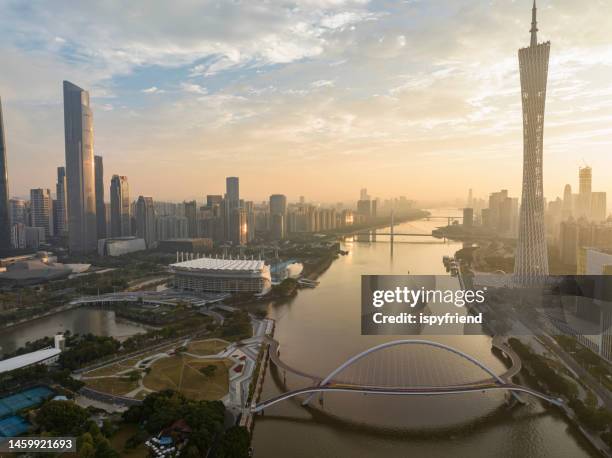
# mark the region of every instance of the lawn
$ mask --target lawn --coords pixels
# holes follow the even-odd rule
[[[215,355],[224,350],[230,343],[221,339],[208,339],[206,340],[196,341],[190,342],[187,346],[187,352],[201,356]]]
[[[90,379],[84,380],[86,386],[98,391],[109,394],[122,396],[138,388],[138,381],[134,381],[121,377],[106,377],[104,378]]]
[[[232,363],[226,360],[217,360],[197,359],[183,354],[157,360],[151,367],[151,371],[143,378],[143,385],[149,389],[156,391],[167,389],[177,390],[190,399],[197,400],[218,400],[227,394],[229,387],[229,380],[228,369]],[[201,373],[200,369],[209,365],[217,367],[213,375],[207,376]]]

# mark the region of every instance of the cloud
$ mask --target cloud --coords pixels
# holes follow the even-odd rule
[[[151,86],[151,87],[144,89],[141,90],[142,93],[150,94],[161,93],[165,92],[165,91],[155,86]]]
[[[529,43],[530,5],[502,0],[458,0],[387,2],[380,0],[319,0],[252,2],[185,1],[172,4],[159,0],[125,2],[76,2],[59,0],[51,6],[9,0],[0,4],[0,25],[6,38],[0,45],[0,87],[10,128],[9,151],[19,153],[19,160],[11,159],[12,183],[24,188],[53,185],[52,173],[42,170],[32,173],[25,164],[40,160],[49,150],[53,161],[62,162],[63,146],[61,81],[66,78],[91,91],[95,120],[96,147],[104,152],[109,169],[126,174],[139,192],[182,199],[190,188],[201,190],[202,178],[190,164],[208,161],[202,172],[208,182],[225,173],[258,172],[280,187],[295,185],[281,182],[299,168],[304,180],[294,184],[326,183],[311,190],[315,195],[354,193],[346,182],[336,185],[333,167],[348,167],[346,175],[365,183],[372,180],[391,192],[393,182],[403,183],[406,171],[414,171],[411,186],[415,193],[456,193],[435,188],[434,180],[421,179],[432,167],[444,175],[465,164],[466,181],[477,181],[487,191],[503,186],[520,191],[521,111],[516,50]],[[606,21],[612,14],[612,2],[541,1],[539,17],[540,38],[552,40],[546,120],[545,152],[565,152],[565,161],[546,162],[546,195],[555,193],[577,156],[607,157],[609,147],[602,142],[612,115],[612,47]],[[160,173],[159,163],[185,179],[175,186],[162,184],[146,190],[150,179]],[[367,175],[382,166],[391,168],[387,181]],[[494,158],[506,160],[508,172],[500,179]],[[323,157],[329,172],[313,165]],[[612,161],[602,159],[601,170],[612,168]],[[450,178],[451,186],[462,187],[462,181]],[[253,192],[267,193],[264,184]]]
[[[195,94],[204,95],[208,94],[208,92],[206,88],[194,83],[185,82],[181,83],[181,88],[186,92]]]

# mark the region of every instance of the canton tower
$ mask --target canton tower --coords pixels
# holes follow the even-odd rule
[[[550,42],[537,43],[537,8],[534,0],[532,12],[531,37],[530,46],[518,50],[523,118],[523,175],[518,242],[515,261],[515,280],[518,285],[527,286],[539,284],[543,278],[548,275],[548,262],[544,220],[543,169],[543,131]]]

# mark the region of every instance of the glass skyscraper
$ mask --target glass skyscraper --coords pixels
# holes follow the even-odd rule
[[[6,149],[2,111],[1,98],[0,100],[0,250],[9,250],[11,247],[11,233],[9,207],[9,195],[8,174],[6,156]]]
[[[68,214],[69,250],[74,253],[87,253],[97,250],[97,232],[93,140],[93,118],[89,103],[89,96],[88,92],[69,82],[63,81],[64,107],[65,150]]]

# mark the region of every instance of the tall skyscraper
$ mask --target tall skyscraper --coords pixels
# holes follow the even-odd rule
[[[67,212],[66,179],[65,167],[57,167],[56,199],[53,210],[54,226],[54,233],[59,236],[67,234]]]
[[[270,230],[271,235],[273,239],[282,239],[286,237],[287,213],[287,199],[285,195],[281,194],[272,194],[269,199]]]
[[[591,192],[591,219],[596,222],[603,222],[607,217],[607,205],[606,192]]]
[[[592,181],[592,170],[590,166],[579,167],[579,193],[577,199],[576,217],[590,219],[591,217],[591,203]]]
[[[187,233],[189,238],[194,238],[198,236],[197,225],[197,203],[194,199],[194,201],[184,202],[184,214],[187,219],[188,225]]]
[[[233,225],[238,223],[240,218],[234,216],[234,210],[240,207],[239,181],[239,177],[226,177],[226,192],[224,202],[224,204],[225,239],[229,241],[233,240],[234,241],[240,238],[236,235],[240,233],[240,228]]]
[[[31,209],[32,227],[43,228],[45,237],[47,240],[54,235],[53,228],[52,202],[50,190],[38,188],[30,190]]]
[[[564,188],[563,202],[562,215],[562,220],[567,220],[572,216],[573,212],[573,202],[572,189],[570,184],[566,184]]]
[[[6,149],[1,100],[0,98],[0,250],[9,250],[11,247],[11,224],[9,210],[9,194],[8,173],[6,157]]]
[[[230,209],[238,207],[240,199],[239,194],[239,177],[226,177],[226,197],[230,205]]]
[[[10,199],[9,203],[10,211],[10,220],[13,225],[18,223],[26,225],[28,224],[27,212],[27,208],[26,201],[22,199]]]
[[[106,238],[106,215],[104,197],[104,181],[103,158],[96,155],[94,158],[95,184],[96,204],[97,235],[99,239]]]
[[[544,220],[543,169],[543,135],[546,92],[550,46],[550,42],[537,44],[537,8],[534,0],[532,12],[531,42],[529,47],[520,49],[518,53],[520,70],[521,93],[523,113],[523,179],[518,242],[515,261],[515,274],[517,283],[524,286],[538,283],[541,277],[548,275],[548,262]]]
[[[89,96],[88,92],[69,82],[63,81],[64,107],[65,145],[67,207],[69,242],[69,250],[74,253],[86,253],[97,250],[97,234],[94,172],[93,135],[93,116],[89,104]]]
[[[126,176],[112,175],[110,191],[111,215],[111,237],[123,237],[131,235],[131,223],[130,204],[128,180]]]
[[[152,248],[156,241],[156,233],[155,210],[153,199],[150,197],[139,196],[136,205],[136,214],[137,236],[145,240],[147,248]]]

